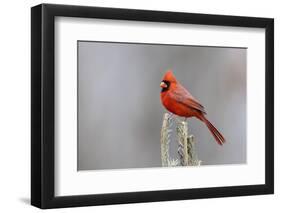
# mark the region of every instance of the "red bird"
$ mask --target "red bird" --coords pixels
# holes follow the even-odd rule
[[[219,145],[222,145],[225,141],[223,135],[207,120],[206,116],[206,112],[203,106],[183,87],[176,79],[172,72],[173,71],[167,71],[163,78],[162,82],[160,84],[161,89],[162,87],[161,94],[161,99],[162,103],[166,109],[176,115],[187,118],[190,117],[195,117],[200,120],[204,122],[208,128]]]

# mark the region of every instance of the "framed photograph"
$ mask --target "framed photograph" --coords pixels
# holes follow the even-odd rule
[[[42,4],[31,8],[31,108],[32,112],[31,121],[31,204],[40,208],[52,208],[159,201],[267,194],[273,194],[274,187],[274,20],[269,18],[244,17],[172,12]]]

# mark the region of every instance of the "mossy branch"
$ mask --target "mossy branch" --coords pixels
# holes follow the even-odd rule
[[[188,125],[187,121],[185,121],[175,118],[170,114],[169,113],[165,113],[163,117],[163,122],[161,132],[161,154],[162,166],[170,167],[171,166],[198,166],[202,163],[197,158],[197,156],[195,152],[194,143],[194,138],[191,134],[190,136],[188,130]],[[172,129],[172,125],[175,120],[178,145],[178,151],[179,159],[170,159],[169,147]]]
[[[181,166],[197,166],[201,164],[201,161],[198,160],[196,155],[195,152],[194,141],[194,137],[193,135],[189,135],[188,129],[188,125],[187,121],[180,121],[178,120],[176,129],[177,133],[178,141],[178,152]]]
[[[170,137],[171,129],[170,129],[172,122],[172,118],[170,114],[166,113],[165,113],[163,117],[163,120],[161,132],[161,154],[162,166],[169,166],[169,160],[170,158],[169,153],[169,149]]]

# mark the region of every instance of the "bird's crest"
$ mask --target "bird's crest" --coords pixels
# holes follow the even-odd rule
[[[173,70],[168,70],[165,74],[163,78],[164,81],[174,82],[178,82],[177,81],[172,71]]]

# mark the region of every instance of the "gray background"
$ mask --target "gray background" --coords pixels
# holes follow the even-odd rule
[[[226,143],[222,146],[218,145],[205,125],[194,118],[189,119],[190,132],[195,136],[197,154],[203,165],[232,164],[246,163],[246,56],[247,50],[243,48],[230,48],[186,46],[158,45],[94,42],[78,41],[78,170],[161,167],[160,144],[160,133],[164,109],[160,101],[160,89],[159,85],[164,74],[168,69],[172,69],[177,78],[206,109],[208,118],[226,138]],[[172,140],[172,155],[176,156],[176,142]]]

